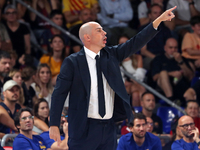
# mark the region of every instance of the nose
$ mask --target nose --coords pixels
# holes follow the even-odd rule
[[[104,35],[108,34],[103,30]]]
[[[6,63],[6,67],[10,68],[8,67],[10,67],[10,63]]]

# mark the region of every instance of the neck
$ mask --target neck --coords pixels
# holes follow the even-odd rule
[[[29,89],[32,83],[32,81],[25,81],[25,86],[26,84],[27,89]]]
[[[32,132],[32,130],[28,131],[21,131],[20,129],[20,133],[27,137],[27,138],[32,139],[33,139]]]
[[[142,112],[146,117],[150,117],[150,119],[153,113],[152,111],[149,111],[143,108],[142,111]]]
[[[58,52],[54,52],[53,57],[55,61],[60,61],[61,59],[62,51]]]
[[[9,108],[13,115],[15,108],[16,102],[11,102],[6,99],[5,98],[4,103],[8,108]]]
[[[189,143],[193,143],[194,142],[193,137],[189,138],[188,138],[184,136],[183,139],[185,142]]]
[[[19,26],[17,25],[20,24],[16,21],[12,22],[8,22],[7,20],[7,25],[11,27]]]
[[[134,135],[133,136],[134,140],[138,146],[140,146],[144,143],[145,139],[145,137],[141,138],[139,138]]]
[[[40,88],[42,89],[46,89],[47,88],[47,84],[45,83],[40,82]]]
[[[53,27],[52,26],[51,30],[55,36],[55,34],[60,34],[61,33],[60,30],[57,29]]]

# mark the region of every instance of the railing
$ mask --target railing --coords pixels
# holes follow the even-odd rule
[[[1,146],[4,147],[6,143],[7,138],[14,138],[19,134],[7,134],[5,135],[4,135],[1,141]]]

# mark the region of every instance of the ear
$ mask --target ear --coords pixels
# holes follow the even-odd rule
[[[6,97],[6,91],[4,91],[3,94],[4,97]]]
[[[86,42],[87,40],[88,42],[92,39],[91,38],[89,34],[84,34],[84,38]]]

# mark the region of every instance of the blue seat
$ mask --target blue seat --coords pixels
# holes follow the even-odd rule
[[[142,107],[140,106],[136,106],[135,108],[134,106],[135,113],[143,112],[142,111]]]
[[[179,115],[177,116],[181,115],[180,110],[179,112],[176,108],[170,107],[159,107],[157,110],[157,116],[158,116],[162,119],[163,125],[163,132],[167,134],[170,133],[171,129],[171,123],[173,118],[177,115]]]

